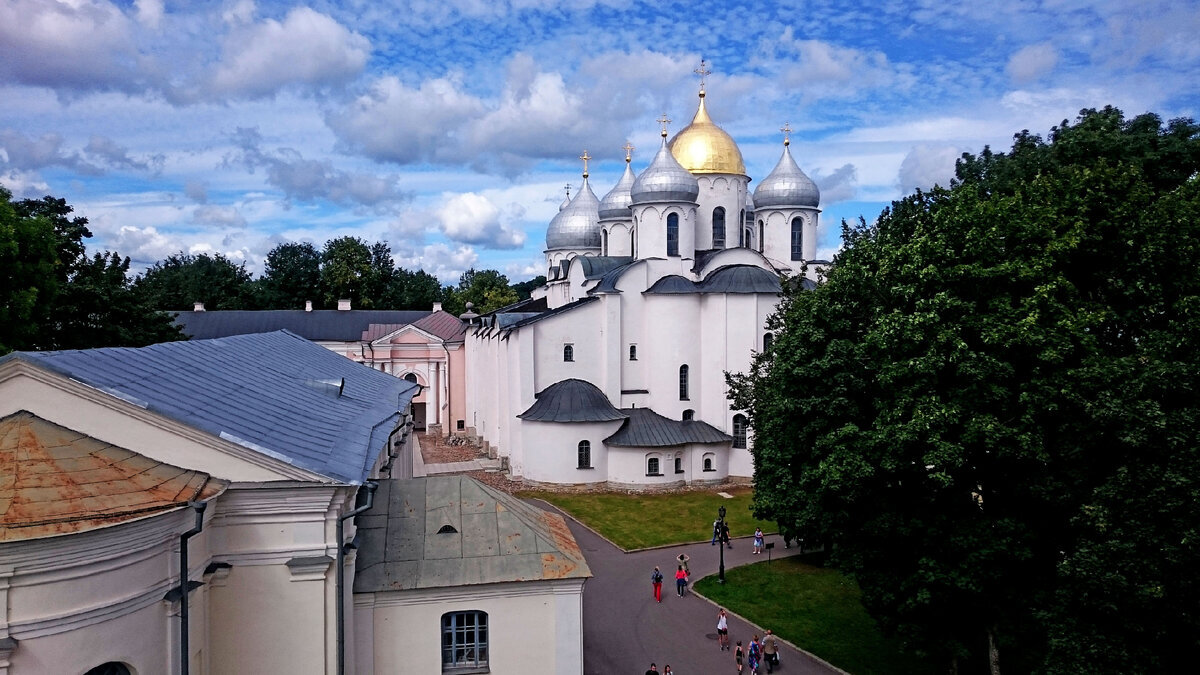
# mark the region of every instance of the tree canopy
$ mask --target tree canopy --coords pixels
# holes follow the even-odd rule
[[[238,310],[254,308],[253,289],[250,284],[252,276],[245,266],[245,262],[235,262],[220,253],[209,254],[204,252],[194,255],[180,252],[154,264],[135,280],[134,287],[140,296],[152,306],[162,310],[173,311],[191,310],[196,302],[202,302],[207,310]]]
[[[950,188],[921,192],[896,202],[873,225],[843,226],[845,247],[815,291],[790,282],[768,328],[777,334],[768,353],[757,355],[751,372],[729,377],[734,405],[747,411],[754,432],[755,512],[831,545],[831,562],[858,578],[866,605],[884,629],[902,637],[911,648],[967,670],[1149,673],[1187,670],[1200,643],[1200,594],[1193,571],[1200,565],[1200,161],[1200,127],[1186,119],[1166,124],[1152,114],[1126,120],[1118,109],[1104,108],[1053,129],[1047,140],[1022,131],[1009,152],[963,155]]]

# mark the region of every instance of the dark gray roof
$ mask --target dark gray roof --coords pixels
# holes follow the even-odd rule
[[[687,294],[700,292],[698,285],[692,281],[678,275],[669,275],[661,278],[645,291],[646,293],[661,294]]]
[[[561,515],[549,513],[463,475],[381,481],[372,508],[357,518],[359,546],[355,564],[354,593],[365,593],[510,582],[581,578],[592,576],[579,547]]]
[[[628,416],[626,420],[618,430],[603,442],[608,445],[628,447],[664,447],[692,444],[731,443],[733,438],[705,422],[693,420],[685,421],[669,419],[647,408],[627,408],[620,410]]]
[[[537,394],[534,404],[518,417],[527,421],[552,422],[596,422],[613,421],[625,418],[625,414],[613,407],[603,392],[590,382],[572,378],[555,383]]]
[[[784,150],[778,163],[768,176],[758,185],[753,194],[753,201],[757,209],[771,207],[800,206],[817,207],[820,201],[820,192],[818,187],[796,164],[785,141]]]
[[[595,297],[585,297],[554,309],[539,313],[535,315],[527,317],[513,324],[513,328],[525,326],[530,324],[568,312],[597,300],[599,299]]]
[[[22,360],[61,374],[172,419],[338,481],[360,483],[364,478],[418,388],[415,384],[369,368],[286,331],[214,339],[171,342],[146,347],[14,353],[0,359],[0,364],[11,359]]]
[[[275,310],[253,311],[221,311],[180,312],[175,321],[191,339],[205,339],[286,330],[309,340],[359,341],[371,324],[410,324],[430,315],[432,311],[348,310]]]
[[[699,193],[699,185],[697,179],[674,158],[664,137],[660,148],[650,164],[636,179],[631,189],[631,204],[638,204],[660,202],[695,202]]]
[[[582,256],[576,258],[580,265],[586,279],[590,280],[600,278],[612,269],[633,262],[634,258],[630,256]]]
[[[628,263],[617,266],[604,273],[599,282],[589,293],[619,293],[620,291],[616,288],[616,284],[623,274],[642,260],[636,259]]]
[[[779,277],[774,273],[752,265],[730,265],[716,269],[700,282],[693,282],[679,275],[669,275],[661,278],[644,292],[648,294],[699,294],[716,293],[747,294],[762,293],[777,294],[781,293],[781,283]]]

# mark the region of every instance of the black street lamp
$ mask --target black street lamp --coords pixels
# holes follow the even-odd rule
[[[722,505],[718,510],[720,525],[718,541],[718,545],[720,552],[719,577],[719,583],[724,584],[725,580],[724,550],[725,546],[726,530],[725,520],[726,514],[726,507]]]

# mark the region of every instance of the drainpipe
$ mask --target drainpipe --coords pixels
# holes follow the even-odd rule
[[[189,501],[188,505],[195,511],[195,524],[193,528],[180,536],[180,582],[179,586],[181,627],[180,642],[180,669],[181,675],[189,675],[189,585],[188,540],[202,531],[203,527],[203,515],[207,506],[206,502]]]
[[[345,675],[345,642],[344,569],[344,558],[345,554],[344,535],[344,521],[358,515],[371,508],[373,503],[373,496],[378,486],[377,482],[367,481],[363,486],[367,491],[366,503],[339,517],[336,524],[336,541],[337,545],[336,566],[336,596],[337,660],[337,675]]]

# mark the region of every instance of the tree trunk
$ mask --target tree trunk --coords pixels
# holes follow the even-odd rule
[[[988,640],[988,653],[989,669],[990,675],[1000,675],[999,655],[998,648],[996,644],[994,627],[988,630],[987,634]]]

